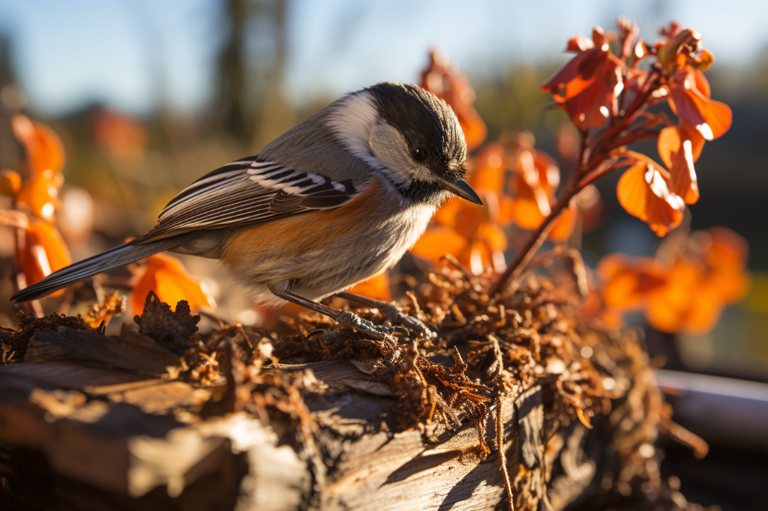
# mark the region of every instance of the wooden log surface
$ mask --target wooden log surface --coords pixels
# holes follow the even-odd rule
[[[186,411],[207,401],[216,390],[196,388],[182,381],[171,381],[135,372],[131,361],[158,355],[158,347],[135,335],[125,336],[118,364],[113,357],[115,340],[101,335],[102,344],[94,343],[95,333],[72,331],[48,331],[38,334],[27,353],[28,363],[0,367],[0,440],[42,452],[56,476],[122,496],[138,498],[161,486],[174,498],[202,479],[232,477],[233,458],[244,455],[248,472],[239,476],[237,509],[297,509],[303,502],[324,509],[490,509],[503,499],[504,488],[497,455],[484,456],[477,443],[477,431],[466,425],[451,431],[439,426],[396,433],[389,432],[394,403],[390,389],[372,380],[352,362],[327,362],[278,366],[272,371],[302,372],[315,378],[324,391],[307,397],[307,405],[322,431],[313,452],[297,452],[291,445],[281,445],[274,429],[245,411],[199,421]],[[516,397],[508,397],[504,407],[505,441],[510,454],[527,450],[535,454],[528,464],[532,469],[544,462],[540,459],[543,416],[540,386],[536,386]],[[486,428],[486,441],[492,445],[495,425]],[[100,509],[110,509],[108,502],[99,502]],[[80,501],[70,503],[77,508],[86,509]],[[149,367],[156,367],[157,361],[170,359],[154,358]]]
[[[472,371],[488,378],[508,378],[493,394],[488,386],[469,379],[458,348],[436,347],[420,352],[417,345],[349,338],[331,349],[320,341],[310,347],[305,336],[294,336],[281,343],[263,333],[230,326],[203,339],[185,334],[183,348],[125,328],[118,337],[78,326],[71,318],[46,318],[38,329],[27,317],[20,332],[0,331],[7,359],[16,362],[0,366],[0,509],[125,510],[129,509],[346,510],[510,509],[510,492],[517,510],[555,510],[584,508],[677,509],[685,499],[660,481],[655,443],[662,401],[650,367],[636,334],[585,330],[568,341],[592,347],[563,350],[563,319],[545,303],[538,312],[556,331],[540,335],[523,324],[511,323],[504,355],[494,334],[483,334],[488,340],[471,344]],[[601,388],[599,412],[589,420],[573,402],[596,407],[578,393],[580,382]],[[276,344],[285,353],[320,353],[335,360],[278,363],[271,355]],[[169,325],[162,325],[163,340],[173,331],[173,314],[167,309]],[[183,317],[183,330],[188,332],[189,318]],[[588,363],[600,366],[600,377]]]

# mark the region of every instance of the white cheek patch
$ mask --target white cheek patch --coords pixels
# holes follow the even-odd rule
[[[426,167],[417,164],[410,159],[405,139],[398,130],[381,120],[372,95],[366,91],[347,96],[338,104],[329,118],[328,124],[346,147],[356,156],[373,167],[385,172],[389,178],[401,185],[407,185],[414,180],[435,181],[435,177]]]
[[[434,181],[435,177],[429,169],[412,161],[407,144],[402,134],[395,128],[384,122],[380,122],[375,125],[371,131],[369,142],[374,153],[385,166],[392,170],[393,177],[399,181],[408,183],[415,180],[424,181]]]
[[[351,94],[344,98],[335,108],[329,118],[328,124],[346,147],[356,156],[376,168],[381,168],[383,164],[371,152],[368,140],[372,129],[376,125],[378,118],[377,110],[372,97],[367,91],[362,93]]]

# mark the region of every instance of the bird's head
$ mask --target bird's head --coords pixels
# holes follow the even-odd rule
[[[455,114],[446,103],[418,86],[390,83],[381,83],[351,94],[340,100],[330,122],[336,132],[351,151],[384,174],[407,199],[425,202],[441,202],[450,192],[476,204],[482,204],[480,198],[464,180],[466,173],[466,146],[462,130]]]

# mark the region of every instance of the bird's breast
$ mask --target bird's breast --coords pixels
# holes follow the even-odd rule
[[[314,211],[241,228],[233,233],[223,247],[221,258],[230,269],[252,283],[285,280],[302,281],[309,287],[313,281],[323,282],[322,288],[330,288],[337,279],[340,289],[367,278],[395,264],[424,232],[435,210],[435,205],[404,203],[387,184],[377,180],[365,188],[359,195],[343,206],[332,210]]]

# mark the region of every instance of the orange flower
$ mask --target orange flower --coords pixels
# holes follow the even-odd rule
[[[732,231],[722,227],[716,227],[706,231],[702,244],[704,245],[703,256],[704,263],[708,269],[707,282],[716,292],[723,302],[728,304],[737,302],[745,295],[749,287],[749,276],[745,271],[749,249],[746,240]]]
[[[23,273],[27,286],[37,283],[50,274],[71,264],[71,257],[63,239],[55,227],[46,222],[32,221],[25,226],[23,240],[17,248],[17,262],[19,271]],[[49,296],[59,296],[65,291],[61,290]]]
[[[509,211],[515,222],[521,229],[532,230],[536,229],[552,211],[552,206],[555,202],[555,193],[560,182],[560,170],[555,161],[546,153],[533,148],[534,138],[530,133],[519,133],[515,139],[516,149],[511,157],[512,167],[516,172],[515,187],[517,191],[514,203],[514,210]],[[557,217],[548,237],[553,241],[564,241],[570,236],[576,223],[577,215],[577,208],[570,206]]]
[[[664,236],[669,230],[678,226],[682,220],[685,203],[682,198],[670,191],[669,186],[670,177],[668,172],[645,157],[642,161],[636,161],[620,178],[617,189],[618,198],[620,203],[628,213],[648,223],[650,228],[659,236]]]
[[[146,259],[146,267],[144,273],[134,288],[131,298],[131,304],[134,315],[142,315],[145,301],[148,292],[153,290],[160,300],[171,305],[175,308],[175,304],[182,300],[186,300],[192,310],[205,306],[213,308],[217,305],[209,292],[205,283],[191,276],[178,259],[164,254],[156,254]]]
[[[651,292],[661,287],[666,282],[666,273],[664,268],[653,259],[644,257],[631,258],[625,254],[615,253],[602,258],[598,266],[597,271],[604,283],[603,290],[603,301],[607,307],[628,310],[636,310],[640,308],[643,302]]]
[[[470,160],[469,165],[469,182],[474,190],[483,189],[499,194],[503,193],[505,189],[507,168],[506,165],[506,156],[504,147],[499,141],[494,141],[484,146],[475,157]]]
[[[348,290],[348,292],[368,297],[377,300],[388,302],[392,299],[391,295],[389,274],[388,270],[381,273],[367,280],[357,284]]]
[[[715,325],[724,306],[738,301],[745,295],[749,285],[749,276],[745,269],[748,249],[743,238],[724,228],[715,228],[705,232],[694,233],[689,239],[687,250],[667,267],[651,258],[630,258],[622,254],[612,254],[603,259],[597,269],[603,282],[602,295],[604,305],[620,310],[643,310],[644,316],[650,325],[658,330],[672,333],[680,331],[696,334],[707,332]]]
[[[710,99],[711,92],[708,82],[701,71],[690,66],[686,66],[674,74],[669,81],[669,103],[675,113],[685,122],[700,132],[703,138],[710,141],[723,135],[730,128],[732,120],[732,111],[726,104]]]
[[[444,225],[430,227],[411,249],[412,254],[431,260],[434,264],[439,264],[442,257],[448,254],[454,255],[458,260],[476,274],[480,274],[485,266],[492,264],[496,270],[504,266],[504,252],[507,247],[506,235],[498,222],[499,208],[496,195],[485,190],[478,190],[485,204],[482,208],[466,202],[457,202],[458,206],[452,208],[435,219]]]
[[[559,170],[555,161],[545,153],[532,148],[532,143],[530,147],[521,147],[514,157],[514,165],[517,172],[516,185],[516,199],[515,222],[521,229],[531,230],[536,229],[550,212],[555,190],[559,184]]]
[[[412,248],[411,252],[416,255],[432,261],[437,264],[443,256],[448,254],[455,255],[461,254],[463,250],[467,245],[467,240],[460,234],[452,228],[443,226],[434,226],[427,229]]]
[[[15,114],[11,120],[12,128],[17,139],[24,146],[30,175],[34,176],[48,170],[56,173],[62,170],[64,165],[64,147],[62,141],[52,129],[41,123],[32,121],[23,114]]]
[[[577,310],[586,315],[600,320],[609,327],[616,328],[623,326],[623,316],[615,310],[608,307],[603,303],[602,296],[597,292],[592,289],[585,299],[581,303],[577,305]]]
[[[463,131],[468,151],[472,150],[480,145],[487,136],[487,127],[473,106],[475,99],[475,94],[467,79],[456,67],[452,65],[445,54],[434,49],[429,52],[429,64],[421,73],[420,86],[446,102],[454,110]]]
[[[603,125],[610,115],[616,115],[617,109],[616,98],[623,88],[621,69],[623,63],[610,52],[609,45],[602,29],[595,27],[591,41],[579,35],[568,42],[567,51],[578,53],[541,87],[542,91],[551,93],[555,102],[562,106],[576,125],[582,129]]]
[[[59,204],[57,197],[58,190],[54,183],[53,173],[49,168],[41,172],[33,174],[24,182],[16,197],[18,203],[23,204],[33,212],[36,216],[49,222],[53,222],[54,218],[54,213]]]
[[[701,278],[703,270],[702,265],[697,261],[685,258],[676,260],[666,272],[664,285],[648,295],[648,302],[644,311],[644,315],[649,324],[658,330],[668,332],[676,332],[682,330],[686,323],[686,317],[695,301],[695,295],[702,295],[706,289],[702,285]],[[698,306],[706,306],[709,316],[712,316],[712,306],[716,305],[719,312],[719,301],[715,297],[705,296]]]

